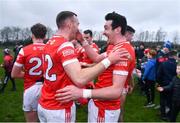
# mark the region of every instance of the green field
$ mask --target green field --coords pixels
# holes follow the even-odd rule
[[[16,92],[12,92],[11,89],[12,85],[10,81],[9,82],[5,91],[3,94],[0,94],[0,122],[23,122],[25,121],[24,116],[22,109],[22,105],[23,85],[23,81],[17,79],[16,82],[17,87],[17,91]],[[129,95],[127,99],[126,105],[125,120],[127,122],[135,122],[133,121],[140,122],[160,122],[163,121],[159,119],[159,112],[157,109],[151,108],[145,108],[143,107],[144,103],[146,100],[145,96],[140,95],[139,93],[139,89],[136,85],[136,87],[133,93],[134,94]],[[87,112],[86,107],[79,107],[81,108],[77,108],[77,121],[80,122],[86,122],[87,120]],[[3,70],[4,69],[0,68],[0,78],[3,79]],[[2,50],[0,50],[0,63],[2,63]],[[156,104],[158,104],[159,100],[158,99],[158,94],[157,92],[156,100]],[[180,113],[177,120],[178,121],[180,122]]]

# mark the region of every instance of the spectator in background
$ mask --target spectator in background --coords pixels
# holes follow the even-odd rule
[[[161,86],[161,87],[169,85],[172,80],[175,75],[176,77],[176,59],[175,59],[177,56],[177,52],[173,50],[169,52],[169,57],[167,61],[163,62],[159,65],[159,68],[157,72],[157,78],[159,86]],[[172,91],[166,90],[168,91],[164,91],[160,92],[160,105],[161,119],[164,120],[168,120],[170,112],[166,113],[166,105],[170,110],[171,108],[171,103]]]
[[[14,48],[13,50],[14,54],[14,62],[15,62],[18,54],[20,50],[20,49],[24,46],[17,43]]]
[[[166,41],[163,46],[163,49],[159,51],[159,53],[157,55],[157,71],[159,69],[159,65],[164,62],[168,60],[168,54],[172,48],[172,43],[170,41]]]
[[[161,51],[161,47],[162,46],[158,45],[157,44],[156,49],[157,54]]]
[[[180,110],[180,63],[178,63],[176,71],[177,75],[178,76],[176,76],[172,79],[172,83],[171,81],[167,86],[161,86],[157,87],[157,90],[160,92],[167,91],[171,91],[172,89],[172,105],[170,119],[171,122],[176,122],[176,119],[178,114]]]
[[[145,48],[144,43],[141,43],[139,47],[136,51],[136,54],[137,64],[141,64],[142,60],[142,59],[144,56],[144,52]]]
[[[156,58],[155,60],[156,55],[156,51],[154,50],[150,50],[147,54],[148,61],[147,62],[145,65],[144,69],[144,73],[142,77],[142,80],[145,84],[145,92],[147,99],[147,104],[146,102],[145,107],[151,107],[155,106],[154,101],[155,93],[155,89],[153,88],[155,88],[156,72]]]
[[[141,77],[139,78],[138,79],[138,85],[140,86],[140,90],[141,94],[144,94],[145,92],[145,84],[142,80],[142,75],[143,77],[145,66],[146,62],[147,64],[148,59],[147,54],[149,53],[150,49],[148,48],[147,47],[144,51],[144,55],[141,61],[141,63],[140,65],[139,63],[140,67],[138,67],[141,72]]]
[[[13,57],[10,52],[10,49],[6,48],[6,50],[5,48],[3,52],[4,54],[4,59],[3,57],[4,63],[0,65],[2,66],[0,67],[3,67],[5,71],[5,75],[3,83],[3,87],[1,88],[0,92],[3,93],[5,88],[7,84],[9,79],[11,80],[12,84],[12,91],[16,91],[16,89],[15,80],[11,77],[11,73],[13,65]]]

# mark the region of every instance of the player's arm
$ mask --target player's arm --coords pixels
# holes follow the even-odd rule
[[[96,63],[89,64],[85,62],[80,62],[82,68],[83,66],[84,68],[87,67],[91,67],[95,65]]]
[[[11,77],[16,78],[23,78],[25,73],[24,72],[24,68],[23,70],[24,66],[24,62],[23,64],[24,58],[24,52],[23,48],[22,48],[19,53],[17,57],[16,61],[13,66],[11,74]]]
[[[62,102],[67,102],[73,100],[75,100],[81,97],[88,98],[92,98],[106,100],[110,100],[119,98],[121,95],[127,76],[121,75],[113,75],[113,85],[111,86],[98,89],[82,89],[72,85],[70,86],[68,86],[60,90],[58,90],[55,96],[56,96],[56,100],[58,100]]]
[[[113,75],[113,85],[111,86],[98,89],[94,89],[92,90],[92,94],[91,98],[99,99],[108,100],[116,99],[120,97],[124,86],[124,84],[126,80],[127,76],[121,75]]]
[[[23,66],[19,66],[15,63],[12,70],[11,75],[12,78],[23,78],[24,76]]]
[[[70,64],[64,65],[64,69],[67,74],[76,85],[81,87],[82,86],[86,85],[87,83],[88,82],[92,80],[96,77],[112,64],[116,63],[118,61],[122,58],[123,60],[124,56],[127,56],[128,54],[128,52],[126,51],[118,51],[110,53],[108,57],[103,60],[92,67],[86,68],[84,68],[82,69],[80,64],[78,60],[75,62],[71,62]]]
[[[85,41],[82,42],[83,48],[84,48],[86,53],[91,60],[96,63],[100,62],[100,61],[106,57],[106,55],[104,54],[98,54],[98,52],[97,52]]]
[[[76,37],[77,40],[81,42],[82,45],[85,50],[86,53],[91,60],[96,63],[100,62],[100,61],[106,57],[106,56],[103,55],[105,54],[101,54],[101,55],[97,53],[99,52],[97,52],[89,45],[87,41],[85,41],[81,33],[79,32],[77,32]]]

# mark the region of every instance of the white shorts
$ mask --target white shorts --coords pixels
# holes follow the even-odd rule
[[[54,122],[60,122],[58,123],[65,122],[63,123],[68,122],[73,122],[73,123],[75,122],[76,114],[76,107],[74,103],[73,104],[69,112],[65,109],[57,110],[50,110],[43,108],[39,103],[38,106],[38,117],[41,123]]]
[[[23,100],[23,110],[26,111],[37,111],[38,101],[40,94],[42,86],[42,83],[39,82],[35,84],[24,91]]]
[[[104,119],[102,118],[98,118],[98,112],[99,112],[98,108],[94,103],[92,99],[89,101],[88,108],[88,121],[89,123],[92,122],[118,122],[118,120],[120,113],[120,109],[116,110],[105,110],[104,113]]]

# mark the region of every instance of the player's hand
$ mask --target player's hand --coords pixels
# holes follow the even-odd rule
[[[76,87],[77,86],[71,85],[70,86],[66,86],[65,88],[60,89],[56,91],[55,98],[56,100],[62,102],[60,103],[65,103],[73,100],[77,100],[78,98],[83,97],[83,90]]]
[[[76,36],[76,40],[80,41],[81,42],[85,41],[84,40],[83,35],[79,32],[81,31],[77,31]]]
[[[117,63],[118,62],[122,60],[123,62],[123,60],[127,60],[130,59],[130,55],[128,51],[126,49],[122,48],[121,49],[113,50],[110,54],[109,52],[108,58],[111,62],[111,64]]]
[[[159,86],[158,88],[157,86],[157,90],[160,92],[162,92],[164,89],[163,88]]]

